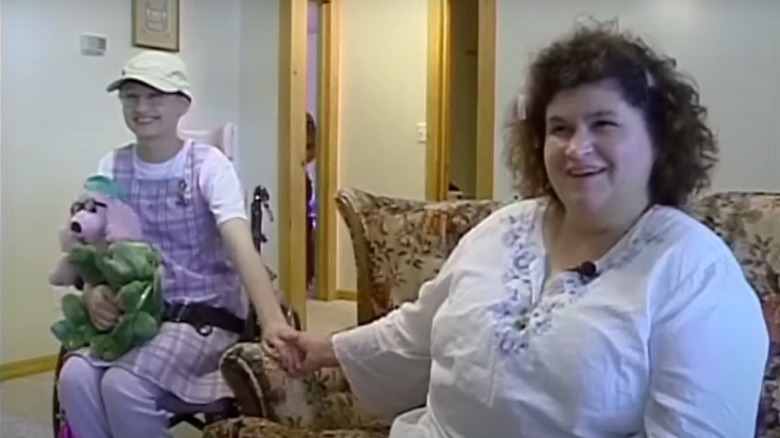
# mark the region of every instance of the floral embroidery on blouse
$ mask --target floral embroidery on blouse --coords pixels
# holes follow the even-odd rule
[[[503,243],[511,255],[503,276],[503,283],[507,293],[504,299],[490,307],[490,311],[494,317],[493,328],[500,351],[505,354],[515,354],[526,349],[531,337],[544,334],[553,325],[555,312],[575,302],[589,290],[588,284],[595,279],[585,277],[575,272],[562,272],[548,279],[537,303],[532,303],[533,288],[531,266],[542,250],[533,241],[534,229],[538,220],[537,213],[541,205],[517,215],[511,216],[505,219],[506,232],[503,237]],[[645,248],[662,242],[664,238],[655,231],[664,227],[650,227],[642,226],[625,245],[599,263],[599,275],[611,270],[621,268],[630,262]],[[652,209],[646,214],[655,214],[658,209]]]

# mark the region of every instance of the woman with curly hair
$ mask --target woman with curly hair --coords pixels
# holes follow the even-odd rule
[[[768,353],[768,337],[759,302],[729,248],[713,232],[684,212],[688,198],[707,185],[718,151],[695,85],[675,69],[674,62],[650,49],[641,39],[599,25],[579,28],[540,52],[528,70],[525,109],[511,125],[510,161],[524,199],[500,209],[466,234],[434,280],[423,285],[418,301],[405,305],[374,323],[325,338],[299,332],[288,339],[305,353],[298,375],[326,366],[341,366],[355,395],[366,407],[392,420],[391,437],[521,437],[526,438],[603,437],[753,437],[763,376]]]

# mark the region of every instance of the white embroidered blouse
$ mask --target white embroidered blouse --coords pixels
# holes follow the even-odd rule
[[[391,438],[574,438],[712,437],[735,438],[753,437],[769,339],[759,302],[727,245],[706,227],[679,210],[666,207],[652,207],[625,236],[596,263],[599,275],[589,279],[575,272],[565,272],[546,279],[546,253],[541,230],[545,201],[519,201],[493,214],[465,236],[435,278],[422,287],[418,301],[404,305],[381,320],[334,336],[335,352],[354,393],[364,406],[392,421]]]

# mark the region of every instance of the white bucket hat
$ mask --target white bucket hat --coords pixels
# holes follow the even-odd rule
[[[145,84],[165,93],[182,93],[192,100],[192,95],[186,65],[179,57],[169,53],[157,51],[145,51],[130,59],[122,70],[120,78],[115,80],[108,85],[107,91],[111,92],[119,89],[126,80],[134,80]]]

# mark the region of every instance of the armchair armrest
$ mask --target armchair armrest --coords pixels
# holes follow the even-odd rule
[[[264,353],[259,342],[261,335],[255,310],[250,306],[247,323],[238,343],[231,347],[223,354],[220,364],[220,370],[228,385],[233,391],[237,402],[239,411],[244,415],[262,417],[267,408],[262,396],[263,392],[260,380],[265,377],[264,364]],[[290,325],[297,330],[301,330],[301,321],[297,312],[284,304],[281,304],[281,310]],[[274,279],[277,275],[267,267],[270,278]]]
[[[220,363],[220,371],[227,383],[234,393],[239,411],[243,415],[255,417],[265,417],[267,408],[263,387],[260,382],[266,378],[264,367],[264,354],[261,343],[249,342],[240,342],[229,348],[224,354]]]
[[[309,427],[318,430],[352,428],[386,430],[387,426],[371,415],[356,407],[354,396],[349,390],[349,386],[340,369],[336,368],[325,369],[301,379],[290,378],[274,361],[268,358],[264,346],[259,343],[238,343],[227,351],[223,357],[221,365],[221,371],[228,384],[234,392],[241,414],[252,417],[261,417],[283,426]]]

